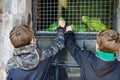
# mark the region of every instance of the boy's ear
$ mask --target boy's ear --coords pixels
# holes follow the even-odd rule
[[[96,43],[96,50],[99,50],[99,46],[97,42]]]
[[[30,43],[31,44],[37,45],[36,44],[36,39],[33,38]]]

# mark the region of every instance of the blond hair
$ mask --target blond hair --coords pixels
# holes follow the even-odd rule
[[[14,47],[17,48],[22,46],[29,45],[32,40],[34,37],[34,32],[32,28],[33,27],[30,27],[26,25],[17,25],[10,33],[10,40]]]
[[[97,36],[97,43],[99,46],[99,50],[106,52],[109,52],[116,53],[116,51],[118,51],[120,47],[120,35],[117,31],[111,30],[104,30],[100,32]]]

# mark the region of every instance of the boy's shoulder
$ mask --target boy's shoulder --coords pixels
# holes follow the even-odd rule
[[[13,69],[17,69],[18,68],[16,64],[15,63],[14,57],[13,57],[9,59],[6,67],[6,71],[13,70]]]

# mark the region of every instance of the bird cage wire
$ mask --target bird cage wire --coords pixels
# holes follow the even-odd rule
[[[106,24],[107,28],[113,28],[115,25],[115,14],[114,10],[116,9],[115,5],[116,7],[115,1],[117,0],[32,0],[32,4],[33,26],[35,32],[36,32],[35,36],[37,39],[38,48],[41,50],[45,48],[49,44],[54,41],[56,33],[56,29],[58,24],[58,20],[60,17],[64,18],[67,24],[67,26],[71,24],[73,28],[76,33],[76,37],[77,40],[78,45],[84,47],[83,44],[87,45],[87,48],[91,50],[95,46],[88,46],[95,43],[95,41],[93,41],[96,37],[96,31],[98,31],[98,27],[97,30],[94,30],[89,29],[89,26],[92,25],[87,23],[91,22],[91,18],[96,20],[100,23]],[[56,58],[58,60],[55,60],[55,64],[53,63],[51,64],[55,66],[55,75],[56,79],[54,80],[59,80],[59,77],[62,76],[66,77],[66,75],[62,75],[62,74],[58,72],[63,71],[65,70],[63,69],[61,70],[60,68],[65,68],[66,71],[68,71],[63,73],[67,73],[70,78],[74,78],[69,80],[79,80],[80,75],[79,71],[80,69],[78,65],[77,65],[72,57],[71,58],[67,51],[68,50],[63,50],[63,52],[60,52],[64,55],[59,55],[60,59]],[[84,17],[89,17],[88,22],[83,22],[85,21],[81,18],[86,18]],[[92,39],[91,42],[89,41],[91,39]],[[75,64],[71,64],[71,63],[75,63]],[[95,23],[94,20],[93,23]],[[81,38],[79,39],[77,39],[77,38]],[[68,80],[67,77],[66,80]],[[98,26],[100,25],[99,23]],[[87,39],[88,39],[88,41],[86,40]],[[93,32],[95,31],[95,33]],[[67,56],[66,54],[67,52]],[[61,58],[62,56],[62,60]],[[64,58],[65,56],[65,60]],[[63,80],[62,78],[61,80]]]
[[[98,31],[104,29],[113,28],[114,26],[114,9],[114,0],[37,0],[36,5],[36,31],[56,31],[58,23],[58,19],[61,17],[66,20],[67,25],[72,25],[74,31],[77,32],[91,32]],[[106,28],[102,28],[103,26],[108,27]],[[97,26],[98,28],[95,27]],[[92,25],[92,29],[91,27]]]

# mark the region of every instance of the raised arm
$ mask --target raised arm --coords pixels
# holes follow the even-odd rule
[[[66,23],[63,19],[59,19],[58,27],[58,31],[56,41],[50,44],[47,48],[42,51],[42,59],[49,57],[56,54],[57,53],[64,47],[65,40],[64,39],[64,28]]]
[[[81,49],[75,42],[75,38],[73,30],[72,32],[72,28],[73,27],[69,26],[66,28],[65,39],[65,44],[68,50],[72,56],[80,66],[85,62],[89,54],[89,51],[81,50]]]

